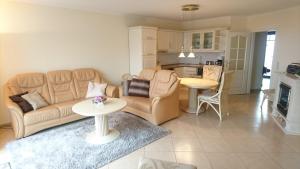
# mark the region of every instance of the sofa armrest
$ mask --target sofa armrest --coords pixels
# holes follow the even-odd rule
[[[118,87],[112,85],[108,85],[106,89],[106,94],[108,97],[112,97],[117,98],[119,95],[118,91]]]
[[[119,97],[123,96],[123,88],[124,87],[120,86],[118,88]]]
[[[175,118],[179,116],[179,91],[177,87],[176,90],[172,93],[168,95],[163,95],[158,97],[154,97],[152,100],[152,113],[154,116],[154,122],[157,124],[159,124],[168,120]]]
[[[18,105],[10,100],[9,96],[11,95],[8,88],[6,86],[5,89],[5,93],[4,91],[5,98],[4,96],[5,101],[5,105],[7,109],[10,114],[12,122],[12,126],[15,134],[15,138],[20,138],[24,137],[24,117],[23,112]]]

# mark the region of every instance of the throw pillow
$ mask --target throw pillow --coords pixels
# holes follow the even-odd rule
[[[105,92],[107,85],[107,83],[100,83],[102,84],[95,82],[89,82],[88,86],[87,95],[86,93],[86,98],[89,98],[99,96],[105,96]]]
[[[139,79],[132,79],[129,86],[128,95],[130,96],[134,96],[147,97],[148,99],[149,95],[150,82],[149,80]]]
[[[30,103],[28,103],[24,98],[23,100],[22,95],[28,94],[28,92],[23,92],[25,93],[16,94],[18,95],[9,96],[10,99],[20,107],[24,114],[25,113],[33,110],[33,108]]]
[[[34,93],[30,93],[20,96],[24,99],[32,106],[34,110],[36,110],[43,107],[48,106],[48,104],[41,95],[37,92],[32,92]]]

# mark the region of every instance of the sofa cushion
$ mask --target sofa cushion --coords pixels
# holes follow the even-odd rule
[[[52,104],[61,103],[63,102],[75,100],[77,97],[75,89],[75,87],[73,79],[72,71],[64,70],[59,70],[57,71],[52,71],[47,73],[48,84],[49,86],[49,90],[51,98]]]
[[[77,103],[83,100],[84,99],[77,99],[79,100],[75,100],[61,103],[56,104],[52,105],[57,108],[58,110],[59,108],[60,117],[64,117],[69,116],[74,114],[74,112],[72,110],[72,106]]]
[[[73,75],[75,87],[78,98],[85,98],[87,91],[88,87],[88,83],[91,82],[96,82],[100,83],[103,82],[103,81],[98,72],[94,69],[89,68],[86,68],[82,69],[77,69],[73,71]]]
[[[49,104],[51,101],[48,87],[47,80],[45,74],[41,73],[27,73],[23,74],[20,74],[15,76],[11,79],[8,81],[7,85],[12,95],[21,94],[19,93],[29,92],[31,93],[37,91]]]
[[[149,93],[151,98],[158,96],[164,95],[168,94],[171,88],[175,83],[178,79],[178,78],[177,74],[173,71],[165,70],[159,70],[161,71],[157,71],[154,78],[151,82],[150,93]]]
[[[153,101],[149,98],[142,97],[130,96],[122,96],[121,99],[125,99],[123,100],[127,101],[127,106],[131,107],[132,108],[137,109],[146,113],[151,113],[151,107],[152,103],[150,102]]]
[[[24,115],[24,125],[26,126],[35,124],[40,123],[46,121],[52,120],[60,118],[60,114],[58,109],[56,107],[52,106],[48,106],[34,111],[29,112]]]

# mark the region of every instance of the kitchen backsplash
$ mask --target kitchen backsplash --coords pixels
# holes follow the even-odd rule
[[[160,53],[157,55],[159,64],[162,65],[172,64],[181,63],[198,64],[200,63],[205,64],[207,60],[208,61],[216,61],[224,58],[224,53],[217,53],[219,52],[211,53],[206,52],[208,53],[200,52],[202,53],[195,53],[196,58],[186,58],[188,57],[183,58],[179,58],[177,53]],[[188,54],[189,53],[186,53],[186,57]]]

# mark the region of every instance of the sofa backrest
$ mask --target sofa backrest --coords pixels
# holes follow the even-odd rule
[[[169,94],[173,85],[178,84],[177,82],[179,81],[177,74],[173,71],[167,70],[158,70],[155,74],[154,78],[150,82],[150,90],[149,94],[151,98],[164,95]]]
[[[72,71],[68,70],[59,70],[55,71],[51,71],[47,73],[47,77],[49,89],[49,91],[51,99],[51,103],[53,104],[58,103],[75,100],[77,97],[73,78],[73,74]]]
[[[45,74],[41,73],[26,73],[22,74],[19,74],[10,79],[7,84],[8,89],[9,89],[11,94],[14,95],[22,93],[27,91],[29,92],[33,92],[37,91],[48,103],[51,103],[50,95],[49,93],[47,81]]]
[[[84,98],[86,95],[87,90],[89,81],[96,82],[100,83],[104,81],[103,80],[99,74],[95,69],[87,68],[83,68],[85,69],[77,69],[73,71],[73,76],[75,87],[76,93],[78,98]]]

